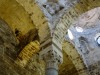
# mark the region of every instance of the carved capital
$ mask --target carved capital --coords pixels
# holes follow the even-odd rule
[[[58,70],[58,65],[61,64],[62,61],[60,60],[62,59],[57,53],[52,50],[50,51],[48,51],[45,55],[44,53],[43,59],[46,63],[46,68],[48,69],[49,68],[53,68],[57,70]]]
[[[40,55],[40,58],[46,62],[46,67],[47,69],[50,68],[48,69],[52,68],[58,70],[58,65],[62,63],[63,61],[63,57],[61,49],[57,46],[58,45],[51,40],[49,38],[45,43],[41,44],[42,49],[39,55]]]

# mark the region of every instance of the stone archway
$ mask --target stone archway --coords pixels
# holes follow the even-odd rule
[[[19,43],[19,47],[18,54],[30,41],[34,41],[34,38],[35,40],[37,36],[38,38],[38,32],[35,25],[34,24],[31,19],[29,15],[25,10],[24,7],[23,7],[15,0],[10,0],[12,1],[8,0],[1,0],[0,3],[0,17],[5,21],[6,21],[14,33],[17,39],[17,43]]]
[[[0,35],[2,35],[0,39],[1,42],[3,42],[2,39],[3,37],[6,42],[7,40],[7,43],[3,43],[7,46],[7,49],[4,48],[6,46],[2,46],[0,49],[1,52],[2,50],[3,49],[8,50],[6,51],[7,55],[3,55],[4,57],[8,55],[10,55],[6,58],[0,58],[0,59],[2,62],[1,61],[0,65],[2,69],[0,73],[1,74],[5,74],[6,72],[6,75],[9,74],[13,74],[11,75],[18,74],[16,75],[20,74],[21,75],[26,74],[26,75],[30,73],[31,75],[31,72],[30,72],[26,69],[19,66],[20,64],[13,63],[16,62],[16,57],[17,59],[18,55],[23,49],[27,44],[30,44],[30,42],[34,42],[34,40],[38,40],[39,42],[38,37],[38,33],[36,27],[32,21],[29,15],[25,10],[24,7],[23,7],[15,0],[1,0],[0,3],[0,18],[4,19],[2,20],[5,21],[4,23],[0,25],[1,27],[0,26],[1,31],[0,29]],[[3,35],[1,32],[4,32]],[[1,23],[2,23],[1,19],[0,22]],[[32,55],[31,52],[30,54]],[[20,71],[17,70],[19,69]],[[4,25],[4,29],[3,27]],[[16,42],[16,46],[15,44]],[[40,46],[39,44],[38,46]],[[35,74],[35,71],[34,72]]]
[[[31,2],[31,0],[27,2],[28,1],[24,1],[24,2],[20,0],[21,1],[16,0],[18,1],[13,0],[11,1],[7,0],[3,0],[2,2],[1,0],[1,10],[0,14],[1,18],[5,20],[11,28],[15,34],[18,39],[18,41],[16,41],[20,44],[18,45],[25,44],[26,47],[26,45],[24,41],[25,40],[29,41],[27,43],[27,44],[31,41],[33,40],[35,32],[37,33],[38,32],[34,31],[36,27],[38,29],[39,33],[40,42],[42,46],[42,48],[45,48],[46,43],[47,45],[49,42],[51,47],[52,45],[51,44],[52,40],[51,33],[49,28],[49,24],[47,20],[45,19],[44,15],[38,7],[36,3],[34,7],[34,3],[34,1],[31,5],[34,10],[31,9],[30,5],[31,4],[28,4],[30,6],[28,7],[27,4],[28,3],[32,3]],[[56,49],[55,51],[51,49],[53,48],[52,47],[49,49],[51,52],[50,57],[53,52],[54,56],[56,53]],[[58,54],[57,56],[57,60],[58,62],[61,58]],[[29,36],[32,35],[31,39],[32,40],[27,40],[27,38],[29,39],[28,34]],[[32,31],[32,28],[34,32],[31,33],[28,33]],[[4,9],[7,9],[7,11],[6,13]],[[25,30],[23,27],[23,26],[27,28]],[[61,56],[63,55],[61,54],[63,53],[59,52]],[[27,11],[30,9],[32,10],[31,11]],[[33,18],[33,22],[31,21]],[[44,30],[47,29],[46,31]],[[55,48],[54,45],[53,47]],[[30,8],[28,9],[26,8]],[[31,34],[33,33],[33,35]],[[45,52],[44,54],[46,54]],[[56,59],[55,57],[54,59]],[[35,24],[37,25],[34,25]],[[48,40],[50,41],[47,41]],[[45,45],[44,44],[45,42]]]
[[[25,27],[28,27],[30,24],[29,30],[26,31],[30,31],[31,28],[36,28],[34,27],[35,25],[39,32],[40,41],[42,49],[43,51],[44,49],[44,54],[46,54],[50,49],[52,55],[52,52],[55,56],[57,51],[57,59],[58,57],[57,61],[59,61],[59,59],[62,63],[62,52],[61,54],[63,40],[64,40],[67,30],[72,23],[77,20],[77,17],[88,10],[100,5],[100,2],[97,0],[92,0],[94,1],[88,0],[88,3],[87,0],[80,0],[82,1],[78,3],[73,7],[69,9],[68,10],[68,11],[63,13],[64,15],[56,21],[54,19],[54,24],[49,22],[47,19],[48,18],[44,16],[44,13],[43,13],[35,2],[35,0],[34,1],[30,0],[26,1],[28,0],[15,0],[17,1],[13,0],[12,1],[6,0],[2,0],[4,1],[0,2],[4,4],[5,1],[7,1],[8,6],[7,7],[5,3],[5,6],[6,7],[1,6],[1,8],[5,9],[9,7],[11,8],[8,9],[6,9],[10,11],[5,12],[5,10],[1,10],[4,12],[1,12],[1,16],[10,26],[11,24],[11,28],[14,29],[13,31],[15,32],[15,30],[14,26],[20,28],[20,26],[17,26],[17,22],[14,21],[15,19],[16,17],[17,19],[24,18],[28,18],[25,20],[21,19],[21,20],[23,23],[23,24],[19,22],[18,25],[24,25],[25,23]],[[15,18],[12,17],[11,16],[14,16],[15,12],[13,12],[13,15],[9,12],[12,11],[15,10],[17,15],[19,16],[15,17]],[[56,26],[55,27],[52,31],[51,29],[53,29],[49,27],[52,25]],[[24,33],[28,33],[27,32],[23,32],[26,30],[21,27],[23,29],[19,29]],[[22,11],[20,12],[16,11],[15,8],[18,7],[20,7],[16,9]],[[10,16],[10,17],[6,15],[7,14],[10,13]],[[81,7],[85,8],[82,11]],[[22,17],[26,15],[27,15],[27,17]],[[14,10],[9,10],[9,9],[13,9]],[[25,22],[28,21],[28,23]],[[53,51],[51,50],[54,49]],[[17,20],[19,21],[21,21],[19,20]],[[33,24],[32,22],[33,20]],[[45,52],[46,50],[47,52]],[[11,7],[10,6],[11,4]],[[53,48],[50,48],[51,47]]]
[[[99,53],[98,49],[99,45],[97,45],[96,39],[97,37],[95,36],[99,33],[100,33],[99,31],[100,29],[99,30],[100,18],[99,20],[100,14],[100,7],[99,7],[92,9],[86,12],[79,16],[78,20],[73,24],[72,25],[69,29],[69,30],[73,31],[71,32],[73,36],[76,36],[72,39],[70,39],[70,42],[74,45],[77,50],[78,53],[81,57],[83,62],[87,69],[87,72],[89,68],[89,72],[88,73],[92,74],[90,75],[95,74],[99,74],[99,66],[97,66],[99,61],[100,60],[96,57],[99,57]],[[80,28],[77,28],[78,27]],[[93,68],[94,67],[96,68]]]
[[[55,30],[54,31],[54,38],[56,38],[56,41],[60,43],[63,43],[63,40],[65,37],[67,30],[70,26],[71,25],[76,21],[77,21],[78,17],[82,14],[88,11],[89,10],[94,8],[100,6],[100,2],[97,1],[99,0],[88,1],[88,2],[84,0],[85,1],[81,0],[80,3],[76,4],[73,8],[71,8],[66,12],[64,13],[63,17],[59,19],[59,20],[55,22],[56,26]],[[84,63],[81,64],[81,61],[83,60],[79,60],[80,62],[81,68],[80,66],[81,71],[79,72],[83,71],[81,70],[86,68],[83,66]],[[77,69],[78,71],[79,69],[79,67],[76,63],[75,65]],[[82,74],[83,73],[83,74],[84,75],[84,73],[86,73],[88,73],[84,71],[84,72],[80,73]],[[76,61],[72,60],[74,64]],[[83,9],[80,8],[83,7]]]
[[[59,49],[62,50],[62,44],[64,39],[67,32],[67,30],[74,21],[76,21],[81,14],[93,8],[100,6],[100,2],[97,0],[91,0],[93,1],[88,0],[88,3],[87,0],[82,0],[73,7],[64,12],[62,18],[58,18],[58,21],[57,18],[54,18],[57,20],[52,21],[55,23],[53,25],[56,27],[53,29],[53,33],[51,29],[50,31],[51,28],[49,28],[50,24],[49,26],[50,22],[45,19],[42,20],[42,22],[38,22],[38,20],[41,20],[41,16],[37,17],[37,15],[41,14],[40,13],[44,14],[39,10],[41,9],[34,11],[35,12],[29,10],[30,7],[30,9],[34,8],[32,7],[33,5],[29,2],[31,1],[21,1],[17,0],[21,5],[25,7],[25,10],[30,14],[31,18],[32,19],[33,19],[33,22],[37,24],[37,28],[39,29],[40,38],[42,42],[44,42],[40,44],[43,44],[42,46],[46,47],[44,46],[46,45],[47,47],[50,43],[50,39],[48,38],[46,37],[50,37],[51,39],[51,35],[52,37],[53,43],[56,43],[56,46],[59,46]],[[34,6],[38,7],[37,6],[37,5],[34,1]],[[44,34],[46,28],[47,30],[46,34],[45,32]],[[39,11],[39,13],[36,13],[36,11]],[[41,33],[44,33],[42,36]],[[43,43],[45,42],[46,42],[44,45]],[[27,5],[28,4],[28,6],[24,6]],[[33,18],[35,17],[36,17],[38,18]],[[80,8],[82,7],[83,9]],[[43,25],[44,22],[44,27]],[[39,26],[41,27],[38,27]]]
[[[63,43],[63,41],[66,35],[67,31],[67,30],[70,26],[71,25],[76,21],[77,21],[78,17],[82,14],[92,9],[100,6],[100,2],[97,0],[81,0],[80,2],[79,0],[79,4],[78,2],[74,7],[70,8],[64,12],[63,16],[60,18],[59,18],[55,21],[54,22],[54,23],[56,26],[54,30],[54,38],[58,38],[56,39],[54,39],[60,43]],[[63,35],[60,35],[61,34]]]

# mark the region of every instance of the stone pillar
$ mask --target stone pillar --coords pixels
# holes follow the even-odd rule
[[[46,75],[58,75],[58,65],[60,64],[59,60],[57,56],[58,55],[52,52],[53,50],[49,52],[47,52],[49,53],[44,56],[44,60],[46,63]]]
[[[42,48],[41,46],[42,50],[40,53],[40,59],[41,57],[43,61],[44,60],[46,64],[45,69],[46,67],[45,75],[58,75],[58,65],[62,63],[63,59],[62,52],[58,46],[51,40],[50,39],[48,40],[42,44],[41,43]]]

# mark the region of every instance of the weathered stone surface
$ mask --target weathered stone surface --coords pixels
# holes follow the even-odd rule
[[[76,47],[72,46],[72,44],[70,42],[66,41],[64,41],[63,45],[63,49],[66,54],[67,54],[67,57],[71,60],[74,65],[76,69],[78,74],[75,75],[88,75],[88,72],[86,70],[86,66],[85,66],[83,61],[79,54],[75,48]],[[66,61],[65,65],[67,63]],[[72,66],[71,64],[70,66]],[[64,62],[65,62],[65,61],[64,60]],[[65,67],[65,69],[66,69],[66,68]],[[72,69],[72,71],[73,71],[73,70]],[[75,70],[74,69],[74,71],[75,71]],[[69,73],[69,75],[70,75],[70,74]]]
[[[11,31],[11,34],[8,27],[4,25],[0,26],[3,28],[0,28],[0,54],[1,58],[0,59],[0,74],[5,75],[44,75],[44,64],[40,64],[42,63],[38,61],[38,55],[34,56],[32,60],[31,58],[30,60],[26,67],[23,68],[12,62],[10,61],[15,61],[11,59],[16,57],[17,51],[21,51],[30,41],[35,40],[36,40],[35,36],[35,35],[35,25],[39,32],[39,33],[37,31],[36,34],[37,37],[37,32],[39,35],[40,41],[41,42],[43,42],[49,38],[53,37],[53,41],[62,49],[62,44],[64,40],[67,30],[74,21],[77,20],[77,17],[88,10],[89,10],[95,7],[100,6],[100,4],[99,0],[82,0],[73,7],[67,10],[62,11],[58,11],[58,9],[56,13],[54,16],[49,16],[50,19],[48,19],[48,14],[46,12],[44,16],[44,14],[40,9],[36,3],[35,0],[0,0],[0,17],[6,21],[13,31],[15,33],[14,37]],[[66,61],[64,60],[64,64],[62,68],[60,69],[61,75],[67,74],[72,75],[76,75],[78,74],[74,72],[77,72],[77,70],[80,75],[86,75],[86,71],[85,73],[84,68],[85,70],[83,62],[80,58],[80,57],[76,51],[71,48],[69,48],[71,46],[69,45],[68,47],[66,46],[65,50],[63,50],[67,53],[64,56],[67,54],[68,54],[69,57],[66,57],[64,59],[72,59],[68,62],[72,62],[71,63],[67,65],[68,61]],[[93,74],[92,71],[98,75],[99,75],[99,68],[97,71],[95,67],[97,65],[99,64],[99,62],[94,65],[90,65],[91,68],[90,69],[92,74]],[[17,42],[19,42],[20,48],[17,45],[17,49],[15,49]],[[99,59],[99,56],[96,56],[96,59]],[[49,2],[50,2],[54,0],[49,0]],[[17,39],[18,40],[16,40],[15,35],[16,35]],[[34,35],[34,36],[29,36],[32,35],[33,33]],[[69,49],[69,50],[66,51],[67,48]],[[29,32],[32,30],[32,33]],[[71,73],[72,71],[73,69],[73,73]],[[53,1],[55,2],[57,2],[58,1]],[[14,41],[15,38],[16,41],[15,41]],[[95,70],[91,70],[94,69],[95,68]],[[62,1],[64,0],[59,0]],[[62,6],[61,2],[60,3]],[[21,50],[16,50],[19,49]],[[27,35],[28,33],[29,35]],[[24,41],[25,39],[25,43]],[[29,37],[29,40],[28,38]]]
[[[39,65],[41,64],[37,61],[38,57],[38,56],[32,58],[36,58],[32,60],[31,58],[29,66],[25,67],[24,68],[19,66],[20,64],[21,63],[17,64],[15,62],[15,58],[16,60],[18,49],[18,45],[17,47],[18,44],[17,39],[15,35],[11,29],[7,24],[7,23],[0,19],[0,75],[40,75],[43,73],[39,74],[41,73],[39,71],[43,68]],[[33,45],[36,47],[33,47],[38,49],[38,46],[35,46],[36,44]],[[32,53],[29,54],[32,56]]]
[[[58,42],[62,43],[63,42],[63,38],[64,38],[67,32],[67,30],[78,18],[81,14],[93,8],[100,6],[100,2],[97,1],[99,0],[91,0],[93,1],[89,0],[88,1],[87,3],[87,0],[80,0],[79,2],[74,5],[75,6],[68,8],[70,9],[65,9],[67,10],[63,11],[63,13],[61,11],[61,14],[64,14],[62,15],[63,16],[59,18],[57,17],[61,15],[58,15],[57,14],[56,18],[52,19],[53,21],[53,25],[55,25],[54,30],[54,39]],[[59,37],[60,31],[62,34],[60,35]],[[62,30],[62,32],[61,31]]]
[[[59,75],[78,75],[77,69],[75,65],[71,60],[72,59],[68,56],[70,55],[67,55],[65,51],[66,51],[67,48],[65,46],[63,49],[63,61],[64,59],[63,63],[58,67],[60,68],[59,71]],[[64,44],[66,45],[65,42]]]
[[[26,48],[23,48],[23,49],[19,54],[16,60],[16,63],[20,65],[21,67],[25,67],[30,59],[31,59],[33,55],[35,55],[38,51],[39,53],[40,47],[40,45],[38,41],[36,40],[29,43],[29,44],[24,47]]]
[[[38,30],[39,38],[40,38],[40,42],[41,42],[45,41],[48,36],[49,38],[51,34],[50,29],[49,23],[43,12],[41,10],[35,1],[36,0],[31,1],[33,0],[16,0],[18,3],[24,7],[25,11],[28,11],[26,12],[30,15],[29,16],[35,25]]]
[[[100,35],[99,36],[100,30],[100,18],[99,20],[100,13],[100,9],[99,7],[94,9],[93,9],[87,12],[80,16],[77,22],[75,22],[75,24],[71,26],[69,30],[71,30],[72,33],[74,38],[71,40],[72,43],[75,47],[80,55],[82,59],[85,64],[87,70],[89,70],[90,75],[94,75],[95,74],[99,75],[100,66],[99,65],[100,57],[99,59],[100,55],[99,48],[99,43],[97,43],[97,39]],[[75,27],[80,27],[82,31],[81,32]]]
[[[15,46],[17,46],[17,42],[14,34],[11,30],[9,26],[1,19],[0,20],[0,39],[1,37],[0,42],[0,51],[2,52],[1,55],[3,53],[4,55],[5,53],[12,58],[16,56],[16,51]]]
[[[16,37],[17,36],[18,37],[23,36],[30,31],[30,30],[35,29],[35,25],[34,24],[30,18],[29,14],[28,14],[22,6],[15,0],[2,0],[4,1],[1,0],[0,3],[0,17],[7,22],[9,26],[10,26],[14,33],[17,33]]]

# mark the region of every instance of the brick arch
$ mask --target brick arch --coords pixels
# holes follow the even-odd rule
[[[57,41],[55,42],[59,42],[57,43],[62,44],[66,35],[67,31],[67,30],[70,26],[71,25],[76,21],[77,21],[78,17],[82,14],[92,9],[100,6],[100,2],[97,0],[87,0],[89,1],[85,0],[81,0],[80,2],[76,4],[76,5],[65,12],[64,12],[63,16],[54,22],[56,26],[54,30],[53,38]]]
[[[73,7],[71,8],[66,12],[65,13],[62,18],[61,18],[55,23],[56,25],[54,32],[53,38],[57,40],[56,41],[59,43],[62,43],[64,38],[64,35],[65,37],[67,31],[66,31],[69,27],[73,21],[75,21],[79,15],[93,8],[100,6],[100,2],[97,0],[91,0],[93,1],[88,0],[88,3],[87,0],[81,0],[80,2]],[[29,15],[29,16],[34,23],[37,28],[38,30],[39,28],[39,33],[40,39],[41,41],[45,40],[46,37],[51,36],[50,26],[44,15],[44,13],[43,13],[35,2],[35,0],[34,1],[28,0],[29,1],[25,0],[16,0],[18,3],[22,5],[22,6]],[[61,33],[62,35],[59,37],[59,36]],[[82,7],[83,9],[80,8]],[[63,22],[64,21],[66,22]]]
[[[59,18],[58,20],[54,22],[56,26],[53,33],[54,33],[53,35],[53,39],[57,41],[54,41],[60,44],[62,44],[63,41],[67,31],[66,31],[73,22],[76,21],[76,18],[77,20],[78,16],[87,11],[96,7],[100,6],[100,2],[97,0],[91,0],[93,1],[88,0],[88,3],[87,0],[81,0],[80,2],[75,5],[75,6],[71,8],[67,11],[66,11],[62,17],[63,18]],[[28,0],[15,0],[20,4],[21,4],[27,13],[29,14],[31,19],[35,25],[39,32],[40,33],[38,33],[40,37],[40,41],[43,42],[45,40],[46,40],[47,37],[51,37],[51,32],[50,28],[51,30],[50,26],[52,25],[50,25],[48,20],[46,18],[43,12],[39,7],[37,3],[36,4],[35,0],[31,1],[32,0],[26,1]],[[82,8],[84,9],[81,9]]]
[[[17,29],[20,33],[21,31],[21,37],[23,34],[23,36],[29,32],[33,30],[34,32],[34,30],[38,30],[38,34],[40,39],[40,42],[44,42],[42,41],[46,40],[46,38],[51,36],[50,27],[49,23],[46,18],[44,14],[41,9],[40,9],[38,5],[35,1],[36,0],[31,1],[33,0],[10,0],[12,1],[8,0],[1,0],[0,3],[0,17],[4,20],[6,21],[13,31],[14,32],[16,32]],[[5,10],[6,8],[6,12]]]
[[[36,0],[16,0],[21,6],[22,4],[22,6],[29,15],[29,16],[38,30],[39,37],[40,39],[40,43],[41,43],[46,40],[47,40],[47,37],[51,37],[51,34],[50,25],[48,21],[43,12],[35,1]]]
[[[88,3],[87,0],[81,0],[80,2],[75,5],[75,6],[71,8],[67,11],[66,11],[62,17],[63,18],[58,19],[55,23],[56,25],[53,36],[53,39],[55,39],[57,43],[61,44],[65,44],[66,46],[64,47],[71,47],[69,43],[67,42],[68,43],[64,43],[64,40],[67,33],[67,29],[76,21],[78,20],[79,16],[80,16],[84,13],[90,10],[95,8],[100,7],[100,2],[97,0],[88,0]],[[70,56],[73,57],[68,59],[71,59],[77,70],[78,70],[79,74],[82,73],[81,75],[87,74],[87,71],[83,70],[85,69],[84,63],[80,57],[79,53],[75,50],[75,48],[74,51],[70,51],[73,50],[73,49],[72,49],[68,49],[70,50],[65,50],[66,54],[67,52],[70,58]],[[75,53],[77,57],[74,56]],[[78,61],[79,64],[77,64]],[[67,49],[69,48],[64,48]]]
[[[38,39],[38,33],[35,25],[32,21],[32,19],[31,19],[29,14],[27,12],[22,5],[21,5],[15,0],[0,0],[0,18],[2,18],[9,26],[13,32],[17,39],[18,46],[17,44],[18,48],[17,53],[18,53],[29,43],[31,42],[29,41],[33,41],[37,39]]]
[[[75,21],[74,27],[79,27],[83,28],[84,31],[86,30],[90,30],[90,31],[93,30],[97,30],[97,28],[99,28],[100,21],[99,16],[100,18],[100,7],[96,7],[96,8],[90,10],[85,13],[82,14],[76,22]],[[95,52],[96,54],[96,50],[97,50],[95,46],[95,44],[93,44],[94,42],[91,44],[88,42],[87,44],[87,40],[88,41],[90,40],[86,38],[91,37],[92,34],[95,34],[92,36],[95,36],[97,31],[92,33],[91,32],[88,36],[87,34],[87,37],[83,35],[85,34],[82,34],[80,38],[79,39],[75,38],[74,41],[75,43],[77,39],[78,40],[77,43],[79,40],[79,44],[81,44],[80,47],[84,46],[85,49],[82,48],[83,51],[84,49],[84,52],[79,49],[78,51],[78,43],[73,45],[75,46],[77,50],[77,54],[79,54],[80,55],[83,62],[82,63],[88,68],[86,69],[90,69],[90,65],[89,67],[91,61],[93,62],[95,61],[89,60],[88,62],[88,59],[91,59],[91,55],[92,57],[93,55],[92,59],[95,60],[93,58],[95,58],[94,54]],[[94,48],[94,53],[89,49],[92,49],[92,45]],[[95,73],[94,70],[91,70],[90,73],[93,74]],[[87,55],[90,56],[90,57],[85,58]],[[98,53],[100,52],[97,52],[97,55],[100,55]],[[91,51],[93,54],[90,55]],[[90,39],[91,42],[93,39]],[[88,31],[87,31],[88,34],[89,31]],[[97,69],[99,68],[94,68]],[[84,32],[82,32],[84,33],[86,32]],[[73,35],[75,35],[74,33]],[[95,62],[97,62],[96,60]],[[92,29],[93,28],[95,29]],[[88,47],[85,47],[86,46]]]
[[[58,45],[56,46],[60,46],[60,49],[62,49],[62,46],[61,46],[63,42],[67,32],[67,30],[73,22],[77,20],[80,15],[88,11],[89,10],[100,6],[100,4],[99,0],[88,0],[88,3],[87,0],[81,0],[80,2],[75,5],[75,6],[71,8],[67,11],[65,13],[62,18],[61,18],[55,22],[56,27],[55,28],[53,34],[53,38],[54,42]],[[38,30],[39,28],[39,34],[41,42],[45,41],[47,37],[50,37],[51,35],[51,33],[50,28],[48,22],[45,17],[43,13],[34,1],[33,0],[33,4],[32,5],[30,1],[32,0],[29,1],[23,0],[17,0],[25,9],[30,16],[34,23],[35,24],[36,24]],[[75,64],[77,62],[72,60],[73,62],[77,68],[78,70],[78,65]],[[76,51],[77,55],[78,55],[78,54]],[[84,68],[83,66],[82,68]],[[80,62],[81,64],[81,61]],[[81,65],[82,67],[82,64]]]

